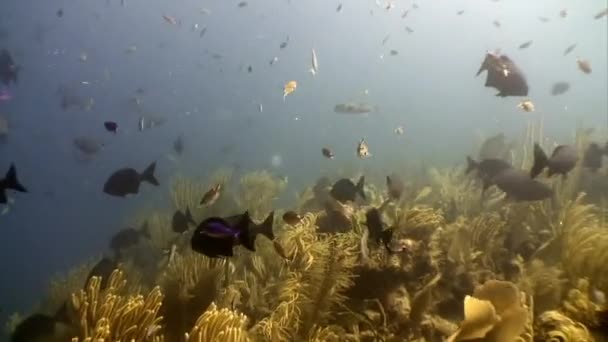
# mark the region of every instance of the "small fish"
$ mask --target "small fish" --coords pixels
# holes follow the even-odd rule
[[[559,13],[560,17],[562,18],[566,18],[568,14],[568,13],[567,9],[562,9]]]
[[[287,47],[288,43],[289,42],[285,41],[281,43],[279,47],[281,48],[279,49],[285,49]]]
[[[394,133],[397,135],[403,135],[404,133],[404,128],[401,126],[399,126],[394,129]]]
[[[269,65],[271,65],[271,66],[278,62],[279,60],[279,58],[275,56],[276,57],[274,57],[270,60]]]
[[[412,6],[413,9],[418,9],[419,7],[420,6],[416,3],[413,3]]]
[[[546,168],[548,168],[548,176],[550,177],[556,174],[567,175],[575,166],[578,160],[578,154],[575,147],[568,145],[560,145],[555,148],[550,158],[547,156],[538,143],[534,144],[534,162],[530,172],[530,177],[535,178]]]
[[[314,77],[318,72],[318,62],[316,52],[314,48],[313,48],[311,52],[312,53],[311,58],[311,65],[310,72]]]
[[[336,11],[338,14],[342,9],[343,5],[341,3],[337,6]]]
[[[406,32],[410,34],[414,32],[415,31],[408,26],[407,25],[405,29],[406,31]]]
[[[565,56],[572,52],[575,49],[577,45],[576,43],[573,44],[567,47],[564,51],[563,55]]]
[[[390,35],[387,35],[387,37],[386,35],[382,41],[382,45],[385,45],[388,40],[390,39]]]
[[[137,46],[135,45],[130,45],[125,51],[125,53],[130,54],[132,54],[136,52],[137,50]]]
[[[205,35],[207,31],[207,27],[206,26],[202,28],[200,32],[199,37],[200,38],[204,37],[204,35]]]
[[[38,313],[29,316],[19,322],[19,323],[14,329],[11,334],[10,340],[13,342],[44,341],[56,340],[57,333],[59,322],[53,317],[43,314]]]
[[[608,145],[604,148],[600,147],[597,143],[591,143],[585,152],[583,160],[583,166],[589,169],[593,172],[595,172],[602,167],[602,158],[603,154],[608,155]]]
[[[249,65],[247,69],[248,73],[252,73],[253,71],[253,69],[251,65]]]
[[[221,183],[217,183],[208,190],[203,196],[199,204],[200,206],[207,207],[211,206],[218,200],[221,195],[223,187]]]
[[[13,190],[24,193],[27,193],[28,191],[19,181],[17,176],[17,172],[14,164],[11,164],[4,178],[5,179],[0,179],[0,204],[7,204],[8,200],[6,196],[6,190]]]
[[[104,121],[104,126],[107,131],[115,134],[117,133],[118,125],[116,122],[112,121],[106,121],[105,123]]]
[[[550,21],[550,19],[546,17],[539,16],[538,19],[540,21],[544,23],[546,23]]]
[[[188,207],[184,214],[181,210],[176,210],[172,218],[172,223],[171,227],[174,232],[181,234],[185,232],[189,229],[189,224],[196,225],[196,224]]]
[[[402,19],[405,19],[407,16],[409,12],[409,10],[405,9],[407,10],[404,10],[401,16]]]
[[[363,137],[358,143],[356,153],[357,151],[357,156],[361,159],[365,159],[369,157],[371,157],[371,153],[369,152],[369,148],[367,144],[364,139]]]
[[[97,154],[104,146],[104,144],[94,139],[87,137],[75,137],[72,142],[75,148],[79,150],[82,153],[87,156],[91,156]]]
[[[139,229],[131,228],[126,228],[121,230],[112,236],[110,240],[109,245],[110,249],[114,252],[116,259],[121,259],[123,250],[127,249],[139,243],[140,239],[145,238],[149,239],[150,237],[149,227],[147,222],[144,222]]]
[[[322,148],[322,155],[327,158],[330,159],[334,159],[335,156],[333,152],[328,148],[324,148],[326,147]]]
[[[56,11],[56,16],[60,18],[62,18],[64,14],[64,10],[61,8]]]
[[[273,226],[274,216],[274,212],[270,213],[263,223],[259,224],[255,224],[251,219],[247,211],[243,214],[224,218],[216,217],[212,217],[205,220],[196,228],[191,239],[191,247],[193,251],[207,256],[212,258],[233,256],[233,248],[239,245],[243,246],[251,251],[255,252],[255,242],[257,235],[262,234],[272,241],[274,240]]]
[[[286,211],[282,217],[283,221],[288,224],[293,226],[301,222],[302,221],[302,217],[300,215],[293,211]]]
[[[551,94],[554,96],[560,95],[566,93],[570,88],[570,84],[567,82],[558,82],[554,83],[551,89]]]
[[[522,101],[516,106],[526,112],[534,112],[535,110],[535,106],[534,104],[530,99]]]
[[[463,15],[465,11],[463,10],[461,10],[456,13],[456,14],[460,16],[461,15]]]
[[[173,148],[175,152],[179,155],[181,155],[183,152],[184,148],[184,144],[182,136],[180,134],[173,143]]]
[[[297,82],[294,80],[291,81],[287,82],[284,86],[284,98],[283,96],[284,102],[287,96],[295,91],[297,87]]]
[[[330,195],[336,200],[342,203],[346,203],[348,201],[354,202],[357,194],[359,194],[363,199],[367,199],[364,191],[364,187],[365,179],[362,175],[356,185],[349,179],[345,178],[338,180],[332,187],[330,191]]]
[[[599,12],[595,15],[594,14],[594,19],[598,20],[599,19],[604,18],[602,17],[608,16],[608,8],[605,9]]]
[[[248,2],[246,1],[243,1],[239,2],[237,6],[240,8],[243,8],[248,6]]]
[[[525,42],[520,45],[519,44],[519,49],[525,49],[531,46],[533,42],[534,41],[530,40]]]
[[[400,53],[396,50],[391,50],[390,53],[391,56],[395,56],[399,54]]]
[[[498,28],[502,27],[501,26],[501,25],[500,21],[496,20],[494,22],[493,20],[493,25]]]
[[[138,194],[140,185],[143,180],[155,186],[159,186],[159,181],[155,178],[154,173],[156,165],[156,162],[152,162],[140,175],[135,169],[127,168],[119,169],[112,174],[105,183],[103,188],[103,192],[111,196],[124,197],[129,194]]]
[[[399,200],[404,192],[405,186],[403,182],[400,178],[400,177],[394,174],[390,175],[392,176],[387,176],[386,179],[386,184],[389,196],[392,200]]]
[[[580,70],[584,73],[586,74],[590,74],[592,71],[590,62],[588,60],[584,60],[579,58],[577,58],[576,62],[579,69]]]
[[[344,103],[342,104],[336,104],[334,107],[334,112],[344,114],[366,114],[374,111],[375,109],[374,107],[368,104],[362,103]],[[369,93],[365,93],[366,96]]]
[[[177,25],[177,19],[175,17],[166,15],[162,15],[162,17],[165,21],[166,22],[172,25]]]

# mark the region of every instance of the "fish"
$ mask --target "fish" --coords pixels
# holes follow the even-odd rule
[[[294,80],[290,80],[292,81],[288,81],[284,86],[284,98],[283,96],[284,102],[287,96],[295,91],[297,87],[297,82]]]
[[[603,10],[594,15],[594,19],[598,20],[599,19],[604,18],[602,17],[608,16],[608,8],[607,8]]]
[[[538,19],[538,20],[544,23],[546,23],[550,21],[550,19],[546,17],[540,16],[536,18]]]
[[[400,53],[396,50],[390,50],[390,54],[391,56],[395,56],[399,54]]]
[[[181,155],[183,152],[184,148],[184,144],[182,136],[180,134],[173,143],[173,148],[175,152],[179,155]]]
[[[461,15],[463,15],[465,11],[463,10],[459,10],[456,14],[460,16]]]
[[[162,15],[162,17],[165,21],[166,22],[172,25],[177,25],[177,23],[178,23],[176,18],[172,16],[166,15]]]
[[[318,61],[315,49],[313,48],[311,52],[311,67],[309,71],[314,77],[318,72]]]
[[[407,16],[409,12],[409,10],[407,9],[405,10],[404,10],[401,16],[402,19],[405,19]]]
[[[410,34],[414,32],[414,30],[408,26],[406,26],[405,29],[408,34]]]
[[[498,175],[508,169],[512,168],[511,164],[501,159],[484,159],[478,162],[474,160],[469,156],[467,156],[467,166],[464,174],[468,174],[473,171],[476,171],[477,177],[482,180],[482,187],[483,191],[493,184],[493,179]]]
[[[403,135],[404,133],[404,128],[401,126],[399,126],[394,129],[394,133],[397,135]]]
[[[387,37],[386,35],[382,41],[382,45],[385,45],[388,40],[389,40],[390,36],[391,35],[387,35]]]
[[[274,240],[273,226],[274,216],[274,212],[271,212],[265,220],[260,224],[255,224],[251,219],[248,212],[242,214],[225,218],[215,217],[208,218],[199,224],[195,230],[191,239],[191,247],[193,251],[207,256],[212,258],[233,256],[233,251],[234,247],[241,245],[255,253],[255,242],[257,235],[262,234],[272,241]]]
[[[269,65],[271,66],[278,62],[279,60],[279,58],[275,56],[276,57],[274,57],[270,60]]]
[[[550,177],[555,174],[559,174],[566,176],[575,166],[578,160],[578,154],[576,149],[574,146],[566,145],[560,145],[555,148],[550,158],[547,156],[538,143],[534,144],[534,162],[530,172],[530,177],[535,178],[546,168],[548,168],[548,176]]]
[[[528,85],[525,77],[523,73],[509,57],[505,55],[501,55],[497,53],[487,52],[484,60],[476,75],[479,76],[483,71],[487,71],[485,87],[491,87],[497,89],[499,92],[495,95],[500,97],[515,96],[528,96]]]
[[[56,16],[60,18],[62,18],[64,14],[64,10],[61,8],[59,8],[56,12]]]
[[[498,28],[502,27],[501,26],[501,25],[500,21],[496,20],[494,22],[493,20],[493,25]]]
[[[337,6],[336,11],[338,14],[342,9],[343,5],[341,3]]]
[[[325,157],[329,159],[334,159],[335,156],[333,152],[328,148],[324,147],[323,149],[322,147],[322,155]]]
[[[239,8],[243,8],[248,6],[248,2],[246,1],[242,1],[237,4],[237,5]]]
[[[568,11],[566,9],[562,9],[559,13],[560,17],[562,18],[566,18],[568,14]]]
[[[575,43],[571,45],[566,48],[563,53],[564,56],[568,55],[570,53],[576,48],[577,44]]]
[[[199,34],[199,38],[203,38],[207,31],[207,27],[206,26],[202,28]]]
[[[92,138],[81,136],[82,137],[77,137],[73,139],[73,145],[82,153],[87,156],[91,156],[97,154],[104,146],[104,144]]]
[[[282,217],[283,221],[288,224],[293,226],[301,222],[303,218],[300,215],[293,211],[286,211]]]
[[[567,82],[558,82],[554,83],[551,89],[551,95],[555,96],[564,94],[565,93],[570,89],[570,84]]]
[[[217,183],[208,190],[203,196],[199,204],[200,206],[207,207],[211,206],[218,200],[221,195],[223,187],[221,183]]]
[[[546,199],[553,196],[553,192],[550,187],[529,177],[529,174],[521,170],[510,168],[501,172],[490,181],[506,194],[507,198],[518,202],[525,201],[537,201]]]
[[[369,152],[369,148],[367,144],[364,139],[363,137],[358,143],[356,153],[357,151],[357,156],[361,159],[365,159],[369,157],[371,157],[371,153]]]
[[[349,179],[345,178],[338,180],[332,187],[330,191],[330,195],[336,200],[342,203],[346,203],[348,201],[354,202],[356,198],[357,194],[365,200],[366,196],[364,191],[364,187],[365,179],[362,175],[356,185]]]
[[[602,155],[608,155],[608,145],[604,148],[600,147],[597,143],[591,143],[585,152],[583,159],[583,167],[590,169],[593,172],[595,172],[602,167]]]
[[[405,189],[405,186],[403,182],[400,177],[395,174],[393,174],[389,176],[386,176],[386,184],[388,192],[389,198],[393,200],[399,200],[401,197]]]
[[[139,229],[131,228],[125,228],[119,231],[111,237],[109,244],[109,248],[113,251],[116,258],[120,260],[122,251],[131,247],[139,243],[140,239],[145,238],[150,238],[149,226],[145,221]]]
[[[11,55],[8,50],[2,49],[0,52],[0,80],[4,85],[9,86],[13,83],[17,84],[20,69],[15,63]]]
[[[287,47],[288,43],[287,41],[283,42],[282,42],[279,47],[281,48],[279,49],[285,49]]]
[[[258,106],[258,112],[261,113],[263,112],[263,104],[259,103]]]
[[[590,74],[592,71],[590,62],[587,60],[585,60],[578,58],[577,57],[576,62],[578,67],[582,72],[586,74]]]
[[[104,257],[97,263],[94,266],[89,272],[83,285],[84,289],[88,286],[89,282],[92,277],[101,277],[100,290],[104,290],[107,286],[109,278],[113,271],[118,268],[118,262],[115,260],[110,258]]]
[[[519,44],[519,49],[525,49],[531,46],[533,42],[534,41],[530,40],[525,42],[520,45]]]
[[[22,320],[14,329],[11,334],[10,341],[15,342],[49,341],[65,341],[70,339],[70,336],[64,336],[68,334],[69,328],[64,324],[60,322],[54,317],[45,314],[37,313],[29,316]]]
[[[478,155],[480,160],[489,159],[505,159],[508,155],[511,149],[510,145],[506,143],[506,136],[502,133],[493,136],[486,139],[482,144]]]
[[[534,112],[535,110],[535,106],[534,104],[530,99],[522,101],[516,106],[526,112]]]
[[[156,165],[156,162],[152,162],[141,174],[132,168],[125,168],[117,170],[108,178],[103,187],[103,192],[109,195],[119,197],[124,197],[129,194],[138,194],[141,182],[144,181],[155,186],[159,186],[159,181],[155,178],[154,173]]]
[[[112,121],[105,121],[104,124],[105,129],[109,132],[111,132],[115,134],[117,133],[118,125],[116,122]]]
[[[27,193],[28,191],[25,186],[21,184],[18,178],[16,168],[14,164],[11,164],[4,178],[0,180],[0,204],[7,204],[8,200],[6,194],[6,190],[12,190],[23,193]]]
[[[336,104],[334,107],[334,112],[344,114],[364,114],[369,113],[375,111],[374,107],[368,104],[362,103],[343,103],[341,104]]]
[[[181,234],[185,232],[189,229],[189,224],[196,225],[196,224],[188,207],[184,214],[181,210],[176,210],[172,218],[172,222],[171,226],[173,231]]]

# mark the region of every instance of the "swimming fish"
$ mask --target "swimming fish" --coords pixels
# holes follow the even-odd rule
[[[482,144],[479,151],[479,156],[478,154],[480,160],[489,159],[505,159],[510,154],[511,146],[507,144],[505,135],[502,133],[497,134],[497,135],[487,138]]]
[[[275,56],[276,57],[274,57],[270,60],[269,65],[271,65],[271,66],[278,62],[279,60],[279,58]]]
[[[333,152],[328,148],[322,148],[322,155],[325,157],[329,159],[333,159],[335,156]]]
[[[550,21],[550,19],[546,17],[540,16],[536,18],[538,19],[538,20],[544,23],[546,23]]]
[[[506,193],[508,199],[511,199],[517,201],[534,201],[543,200],[549,198],[554,194],[551,188],[544,184],[533,179],[524,171],[512,168],[509,168],[499,173],[499,174],[492,178],[491,182],[501,190]]]
[[[288,224],[293,226],[301,222],[302,221],[302,217],[300,215],[293,211],[286,211],[282,217],[283,221]]]
[[[177,19],[174,17],[166,15],[162,15],[162,18],[168,23],[172,25],[176,25],[177,23]]]
[[[390,50],[390,54],[391,56],[395,56],[399,54],[400,53],[396,50]]]
[[[143,180],[155,186],[159,186],[159,181],[155,178],[154,173],[156,165],[156,162],[152,162],[140,175],[134,168],[125,168],[115,171],[108,179],[105,183],[103,188],[103,192],[110,195],[120,197],[124,197],[129,194],[138,194],[140,185]]]
[[[221,183],[217,183],[206,192],[203,196],[199,204],[201,206],[208,207],[213,205],[219,198],[221,194],[222,190],[222,185]]]
[[[284,86],[284,101],[287,96],[295,91],[297,87],[297,82],[294,80],[287,82]]]
[[[608,8],[605,9],[599,12],[595,15],[594,14],[594,19],[598,20],[599,19],[604,18],[602,17],[608,16]]]
[[[354,202],[357,194],[359,194],[363,199],[367,199],[364,190],[364,185],[365,179],[362,175],[356,185],[349,179],[345,178],[338,180],[332,187],[330,191],[330,195],[339,202],[344,203],[348,201]]]
[[[550,177],[555,174],[567,175],[575,166],[578,160],[578,154],[576,149],[574,146],[564,145],[557,146],[549,159],[538,143],[534,144],[534,162],[530,172],[530,177],[533,178],[537,177],[545,168],[548,168],[548,176]]]
[[[590,62],[588,60],[584,60],[579,58],[577,58],[576,62],[579,69],[580,70],[584,73],[586,74],[590,74],[592,71]]]
[[[410,34],[414,32],[414,30],[408,26],[406,26],[405,29],[408,34]]]
[[[180,234],[186,232],[189,228],[189,224],[196,225],[196,224],[188,207],[184,214],[181,210],[176,210],[172,218],[172,224],[171,226],[173,231]]]
[[[98,153],[104,146],[104,144],[92,138],[86,137],[77,137],[72,140],[74,146],[81,152],[85,155],[90,156]]]
[[[314,77],[318,72],[318,62],[316,53],[314,48],[313,47],[312,52],[311,67],[309,71]]]
[[[520,46],[519,44],[519,49],[525,49],[531,46],[533,41],[532,40],[524,42]]]
[[[362,103],[344,103],[340,104],[336,104],[334,107],[334,112],[344,114],[364,114],[369,113],[374,111],[375,109],[374,107],[368,104]]]
[[[248,2],[246,1],[242,1],[240,2],[239,2],[237,6],[240,8],[244,8],[244,7],[248,6]]]
[[[526,112],[533,112],[535,111],[535,107],[534,103],[530,100],[525,100],[521,102],[516,106]]]
[[[233,249],[235,246],[242,245],[251,251],[255,251],[255,240],[258,234],[262,234],[272,241],[274,238],[273,230],[274,212],[270,213],[263,223],[257,225],[250,219],[249,212],[243,214],[224,218],[216,217],[212,217],[205,220],[196,228],[191,239],[191,246],[192,250],[212,258],[223,257],[221,256],[229,257],[233,256]]]
[[[400,177],[395,174],[393,174],[389,176],[386,176],[386,184],[389,196],[390,199],[395,200],[399,200],[404,192],[405,186],[403,182],[400,178]]]
[[[525,77],[522,72],[509,57],[488,51],[484,60],[477,73],[477,77],[482,71],[487,71],[485,87],[492,87],[500,91],[495,95],[500,97],[513,96],[528,96],[528,85]]]
[[[363,137],[359,142],[357,146],[357,156],[361,159],[365,159],[369,157],[371,157],[371,153],[369,152],[369,148],[367,144],[364,139]]]
[[[562,9],[559,13],[560,17],[565,18],[567,17],[568,13],[569,12],[565,9]]]
[[[340,12],[342,9],[343,5],[341,3],[337,6],[336,11],[336,12]]]
[[[120,259],[123,250],[131,247],[135,245],[139,242],[141,238],[150,238],[149,226],[145,221],[139,229],[131,228],[125,228],[119,231],[111,237],[109,244],[109,248],[113,251],[116,258]]]
[[[602,159],[603,155],[608,155],[608,145],[604,148],[600,147],[597,143],[591,143],[585,152],[583,159],[583,166],[589,169],[593,172],[595,172],[602,167]]]
[[[551,95],[555,96],[563,94],[567,92],[570,88],[570,84],[567,82],[558,82],[554,83],[551,89]]]
[[[399,126],[394,129],[394,133],[398,135],[403,135],[404,133],[404,128],[401,126]]]
[[[3,84],[8,86],[12,83],[17,83],[18,79],[19,67],[15,64],[11,55],[5,48],[0,51],[0,80]]]
[[[6,190],[13,190],[24,193],[28,192],[26,188],[20,183],[17,176],[17,172],[14,164],[11,164],[4,178],[5,179],[0,179],[0,204],[5,204],[9,201],[6,196]]]
[[[69,327],[62,323],[57,321],[54,317],[44,314],[37,313],[29,316],[21,321],[14,329],[11,335],[11,342],[53,341],[65,341],[70,339],[69,331]]]
[[[467,167],[464,174],[468,174],[473,171],[476,171],[478,178],[482,180],[482,187],[483,191],[493,184],[493,179],[498,175],[504,171],[508,169],[512,168],[511,164],[501,159],[484,159],[479,162],[475,161],[471,157],[467,156]]]
[[[112,121],[106,121],[105,123],[104,121],[104,126],[107,131],[115,134],[117,133],[118,125],[116,122]]]
[[[118,268],[118,262],[115,260],[110,258],[104,257],[90,270],[83,285],[83,288],[86,288],[89,282],[92,277],[100,277],[101,279],[100,286],[100,290],[104,290],[107,286],[109,278],[111,274],[114,270]]]
[[[572,52],[576,47],[578,45],[576,44],[577,43],[573,44],[567,47],[564,51],[563,55],[565,56]]]

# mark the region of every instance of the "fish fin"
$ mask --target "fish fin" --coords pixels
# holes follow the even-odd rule
[[[273,231],[274,215],[274,211],[268,215],[268,216],[264,221],[264,222],[259,225],[258,224],[255,228],[255,235],[260,234],[266,236],[269,240],[273,241],[275,237]]]
[[[7,173],[4,181],[5,183],[5,188],[10,189],[12,189],[21,192],[28,192],[26,188],[21,184],[19,182],[17,176],[16,168],[15,167],[12,163]]]
[[[535,143],[534,148],[534,162],[532,167],[530,171],[530,175],[532,179],[539,175],[546,166],[547,166],[548,160],[547,156],[538,143]]]
[[[156,165],[156,162],[153,162],[146,168],[142,174],[141,173],[140,179],[149,183],[156,186],[159,186],[159,181],[155,178],[154,173]]]
[[[467,167],[465,171],[465,174],[469,174],[472,171],[478,168],[478,163],[469,156],[467,156]]]
[[[240,244],[251,251],[256,252],[255,244],[255,240],[256,234],[252,232],[249,228],[250,218],[248,212],[245,212],[241,220],[236,227],[240,230],[240,234],[238,235]]]
[[[363,176],[361,176],[356,186],[357,191],[364,200],[366,200],[366,196],[364,191],[364,187],[365,177]]]

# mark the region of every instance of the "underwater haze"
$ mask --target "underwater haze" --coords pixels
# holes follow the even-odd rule
[[[465,340],[460,323],[468,294],[488,306],[494,302],[480,294],[491,280],[530,297],[542,286],[525,277],[535,272],[554,277],[560,288],[552,305],[516,307],[536,323],[545,310],[559,310],[568,293],[584,282],[595,312],[608,312],[607,302],[590,298],[608,289],[608,266],[589,266],[594,256],[582,257],[581,266],[546,257],[549,244],[562,238],[567,224],[598,233],[592,240],[608,242],[608,21],[606,0],[339,0],[178,0],[3,0],[0,12],[0,48],[11,60],[0,58],[0,190],[7,193],[7,204],[0,203],[0,322],[7,322],[6,341],[29,341],[35,337],[15,337],[22,319],[39,312],[70,328],[67,337],[91,338],[74,317],[83,310],[70,298],[95,276],[108,278],[112,272],[88,273],[103,256],[118,264],[125,273],[112,277],[137,283],[145,296],[158,284],[166,300],[156,308],[163,320],[150,319],[137,335],[113,335],[114,340],[147,340],[163,335],[167,341],[181,341],[200,315],[232,315],[249,323],[233,327],[239,336],[215,335],[218,341],[297,340],[369,340]],[[181,311],[181,326],[170,319],[179,304],[166,304],[172,293],[165,278],[181,272],[210,273],[217,284],[203,289],[215,295]],[[403,318],[390,299],[376,297],[383,311],[357,296],[366,290],[389,297],[403,289],[415,309],[416,298],[431,296],[418,317]],[[290,301],[282,287],[289,281],[301,283],[301,316],[277,323]],[[591,335],[607,326],[564,309],[559,313],[587,328],[589,339],[578,336],[571,341],[594,340]],[[468,286],[447,290],[452,276],[442,269],[471,270]],[[457,259],[449,240],[502,248],[462,252]],[[486,224],[498,227],[482,237],[455,232]],[[426,249],[450,254],[449,267],[422,253]],[[426,322],[440,316],[450,328],[430,330]],[[505,169],[484,169],[483,160],[503,160]],[[11,164],[26,192],[8,182]],[[386,277],[386,288],[361,280]],[[506,84],[521,75],[523,79],[516,92]],[[607,248],[599,243],[578,248],[591,252]],[[465,173],[467,155],[480,164]],[[322,282],[321,274],[334,272],[341,278]],[[174,216],[193,216],[177,229]],[[56,312],[64,301],[69,308],[61,320]],[[458,316],[441,311],[457,302]],[[533,167],[549,170],[537,177],[528,175]],[[502,267],[507,264],[519,266],[517,276]],[[262,223],[274,211],[274,226]],[[143,171],[154,162],[153,179]],[[404,185],[385,184],[389,175]],[[323,283],[327,288],[309,290],[313,283]],[[478,338],[499,325],[493,321]],[[412,222],[430,220],[413,230]],[[199,264],[203,271],[182,270]],[[487,60],[494,62],[476,75]],[[539,327],[533,338],[543,340]],[[555,93],[558,81],[566,88]],[[240,295],[228,300],[230,290]],[[508,229],[526,227],[526,233]]]

